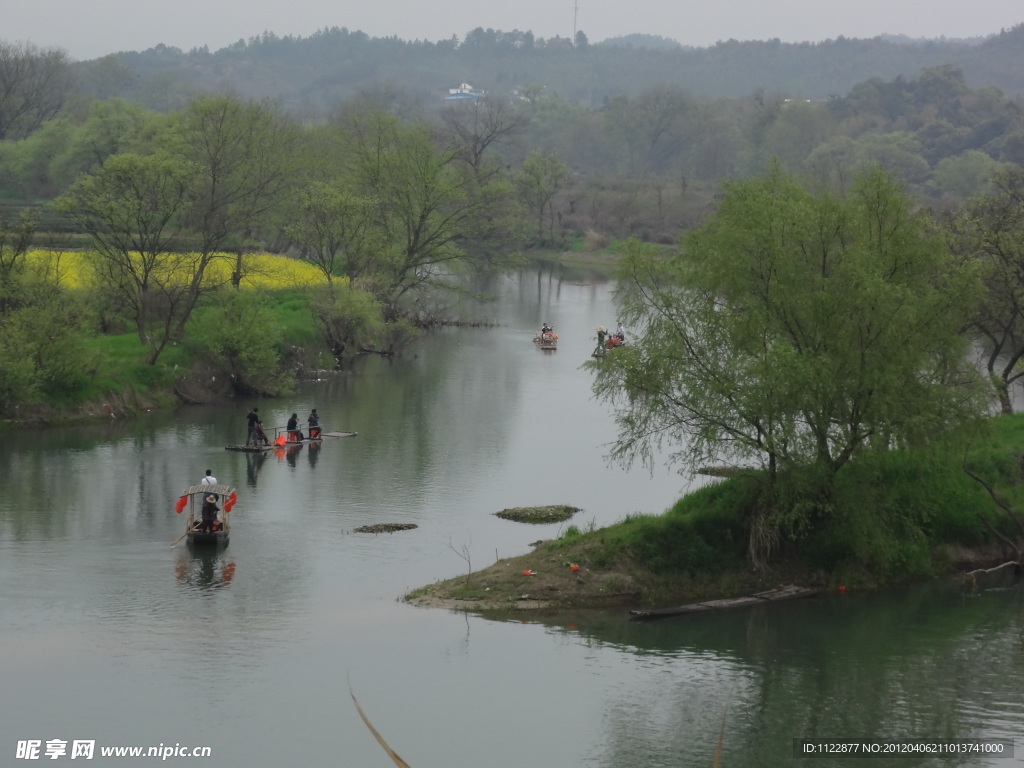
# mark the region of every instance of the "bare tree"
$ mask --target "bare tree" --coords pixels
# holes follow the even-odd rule
[[[1024,235],[1024,170],[1013,168],[996,175],[992,180],[993,192],[986,196],[972,200],[963,213],[953,219],[949,227],[950,243],[953,250],[963,258],[978,260],[986,290],[967,331],[984,345],[986,370],[1004,414],[1014,413],[1012,390],[1024,377],[1021,362],[1024,358]]]
[[[23,138],[60,112],[72,88],[73,80],[66,53],[58,48],[41,49],[29,43],[11,43],[0,41],[0,140]]]
[[[489,176],[496,172],[496,167],[487,168],[484,163],[484,155],[488,148],[505,141],[525,128],[529,121],[529,115],[506,101],[487,98],[479,100],[456,102],[442,106],[441,117],[443,124],[454,140],[458,158],[470,166],[479,184],[485,182]]]

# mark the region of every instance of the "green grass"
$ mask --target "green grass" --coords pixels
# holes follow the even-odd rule
[[[549,505],[533,507],[521,507],[504,509],[493,514],[501,518],[518,522],[536,524],[559,522],[565,521],[580,511],[579,508],[568,505]]]
[[[95,365],[89,384],[81,394],[83,400],[92,400],[103,397],[110,392],[124,392],[132,390],[141,395],[148,395],[168,390],[172,387],[176,374],[175,366],[185,369],[191,362],[191,355],[184,346],[172,343],[167,346],[155,366],[145,364],[148,348],[143,346],[135,333],[110,336],[98,336],[87,339],[85,346]]]
[[[196,360],[196,350],[187,342],[171,342],[164,348],[155,366],[145,363],[149,349],[141,344],[135,332],[116,335],[101,335],[88,338],[84,344],[92,366],[84,384],[73,396],[59,401],[51,399],[51,404],[59,408],[72,408],[80,404],[105,400],[111,394],[133,394],[144,399],[157,402],[171,402],[175,380],[191,367]],[[267,295],[267,300],[274,315],[283,328],[285,344],[298,346],[315,346],[320,343],[319,334],[313,323],[305,294],[295,291],[284,291]],[[209,307],[200,306],[194,312],[189,324],[202,323]]]
[[[838,472],[830,495],[821,492],[810,473],[785,474],[771,490],[764,477],[755,474],[728,478],[687,495],[661,515],[632,515],[617,524],[588,533],[570,525],[553,547],[584,547],[594,563],[610,563],[627,557],[657,574],[681,574],[700,579],[750,568],[748,555],[752,520],[763,514],[776,533],[769,565],[803,573],[845,574],[864,583],[885,584],[930,577],[949,567],[941,553],[952,548],[987,548],[998,542],[982,521],[982,516],[1009,539],[1022,540],[1018,525],[963,468],[964,463],[994,489],[998,497],[1024,520],[1024,415],[994,418],[973,434],[956,434],[925,449],[864,454]]]

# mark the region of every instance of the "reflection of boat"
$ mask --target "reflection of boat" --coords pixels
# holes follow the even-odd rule
[[[229,541],[229,530],[228,517],[237,499],[237,493],[233,486],[221,484],[202,484],[186,488],[182,493],[176,505],[176,512],[181,513],[188,507],[186,533],[180,538],[186,538],[189,545],[197,547],[216,548],[226,547]],[[218,530],[212,531],[198,530],[202,522],[201,511],[204,498],[211,494],[217,496],[221,510]]]
[[[226,587],[230,585],[235,574],[236,566],[235,561],[227,559],[227,555],[221,551],[213,548],[190,548],[188,553],[182,552],[175,565],[175,578],[180,584],[190,587],[204,589],[213,589]]]
[[[537,344],[539,348],[546,350],[553,350],[557,349],[558,339],[558,335],[552,331],[537,335],[533,339],[533,343]]]

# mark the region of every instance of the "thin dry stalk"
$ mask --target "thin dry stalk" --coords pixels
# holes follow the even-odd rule
[[[389,745],[368,719],[350,688],[350,695],[354,703],[358,713],[364,723],[384,750],[396,765],[400,768],[411,768],[408,763],[401,758]]]

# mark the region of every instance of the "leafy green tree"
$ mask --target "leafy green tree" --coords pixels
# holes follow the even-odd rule
[[[64,143],[52,156],[49,167],[49,176],[56,188],[63,191],[82,173],[95,173],[109,156],[129,152],[146,153],[153,136],[164,117],[148,111],[138,105],[125,102],[119,99],[112,99],[108,101],[94,101],[90,103],[87,117],[85,121],[71,129]]]
[[[988,191],[990,179],[1000,169],[1000,164],[986,153],[976,150],[969,150],[960,155],[942,159],[935,168],[929,186],[941,193],[962,201],[983,194]]]
[[[927,441],[981,412],[978,377],[966,358],[961,330],[977,296],[976,272],[951,260],[925,218],[913,213],[904,191],[889,177],[878,171],[860,176],[847,197],[810,194],[776,165],[766,177],[730,184],[717,212],[706,225],[687,234],[679,252],[664,256],[653,247],[633,242],[624,265],[620,317],[637,335],[628,345],[592,364],[595,394],[616,406],[619,435],[613,456],[649,461],[662,443],[673,447],[671,457],[694,468],[708,460],[759,461],[773,479],[781,469],[812,468],[826,494],[836,473],[860,452]]]
[[[788,168],[795,172],[802,170],[808,157],[816,147],[835,133],[835,122],[824,104],[792,99],[784,103],[771,127],[766,131],[763,147],[763,152],[782,161]]]
[[[88,381],[88,370],[95,367],[84,342],[87,336],[84,306],[81,301],[65,292],[34,265],[21,262],[5,275],[2,290],[2,311],[0,315],[0,413],[11,415],[21,406],[31,406],[45,401],[50,404],[68,401],[80,393]]]
[[[558,156],[544,152],[534,151],[527,156],[516,176],[516,187],[518,196],[525,206],[536,216],[538,240],[544,243],[544,218],[547,211],[549,218],[549,229],[552,239],[554,234],[554,220],[553,199],[558,192],[567,185],[570,175],[570,169]]]
[[[179,158],[161,153],[147,156],[122,154],[109,157],[97,174],[80,178],[63,196],[54,201],[55,208],[77,223],[93,242],[96,269],[102,281],[115,290],[130,310],[140,342],[148,348],[147,362],[155,364],[162,351],[191,311],[189,288],[204,266],[198,255],[180,252],[181,220],[187,213],[197,171],[195,166]]]
[[[382,309],[379,301],[369,293],[349,284],[334,290],[324,290],[316,295],[312,304],[313,317],[320,326],[329,349],[339,362],[349,345],[358,350],[369,349],[387,349],[392,346],[387,338]]]
[[[330,284],[336,276],[344,275],[352,279],[358,278],[372,262],[374,248],[373,233],[373,203],[324,182],[313,181],[299,193],[294,220],[284,228],[286,233],[300,248],[304,257],[320,269]]]
[[[193,314],[194,321],[190,326],[190,338],[198,345],[211,368],[230,378],[234,392],[238,394],[258,394],[276,396],[291,391],[293,377],[283,369],[279,352],[283,339],[283,331],[277,323],[263,296],[254,291],[236,291],[222,288],[216,295],[216,299],[205,311]]]
[[[0,177],[0,189],[8,196],[24,199],[50,199],[64,190],[51,176],[53,159],[64,150],[73,133],[73,128],[67,120],[59,118],[48,122],[26,138],[13,142],[0,142],[0,168],[4,169]]]
[[[262,223],[293,188],[296,180],[296,147],[298,132],[291,122],[269,103],[244,102],[227,96],[204,96],[192,100],[170,137],[175,152],[196,169],[184,222],[198,242],[198,258],[186,295],[187,306],[181,317],[182,326],[204,291],[213,287],[204,282],[206,267],[228,248],[235,250],[235,267],[232,281],[237,286],[243,274],[243,250],[254,241]]]
[[[878,166],[905,182],[915,184],[924,182],[930,171],[928,161],[921,155],[919,142],[909,134],[902,132],[893,132],[882,135],[870,134],[862,137],[857,141],[858,170]]]
[[[455,167],[456,150],[436,148],[427,125],[404,125],[383,113],[355,115],[349,125],[352,192],[360,198],[373,201],[375,208],[370,235],[377,244],[377,251],[362,273],[361,285],[380,300],[389,321],[397,319],[402,313],[402,303],[424,289],[448,283],[448,275],[464,261],[465,255],[459,244],[469,231],[480,205],[480,198],[474,194],[475,180]]]
[[[32,244],[40,216],[37,211],[23,209],[13,221],[7,218],[0,219],[0,315],[4,314],[11,308],[18,305],[16,282],[23,270],[27,253]]]
[[[968,262],[973,261],[981,266],[985,287],[985,291],[969,326],[970,335],[983,341],[985,352],[985,366],[1003,414],[1013,413],[1011,388],[1024,377],[1024,220],[1024,169],[1014,168],[997,173],[992,182],[995,192],[972,200],[963,212],[952,220],[950,229],[952,249]]]

